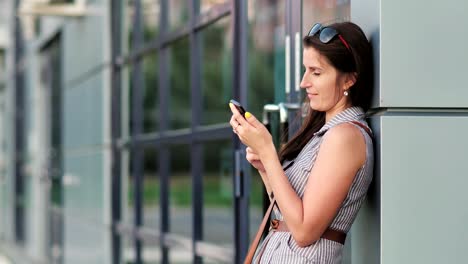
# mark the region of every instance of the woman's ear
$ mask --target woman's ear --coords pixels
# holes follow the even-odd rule
[[[357,73],[355,72],[351,73],[346,74],[345,86],[345,90],[347,90],[355,84],[357,79]]]

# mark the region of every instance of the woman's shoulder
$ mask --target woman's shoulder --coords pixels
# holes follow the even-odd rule
[[[321,149],[328,153],[341,156],[349,161],[354,160],[359,164],[364,162],[366,158],[366,141],[364,136],[360,129],[355,125],[349,122],[344,122],[334,126],[327,131],[324,136],[322,144]]]
[[[359,142],[359,139],[362,139],[362,133],[358,127],[354,124],[350,122],[344,122],[339,124],[338,124],[330,128],[324,136],[324,140],[331,141],[335,141],[339,143],[346,143],[350,144]]]

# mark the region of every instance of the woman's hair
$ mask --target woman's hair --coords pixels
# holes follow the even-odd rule
[[[364,33],[359,26],[351,22],[337,23],[327,26],[333,28],[339,33],[349,46],[349,50],[337,35],[329,43],[322,43],[319,39],[319,32],[313,36],[304,36],[303,43],[304,48],[313,48],[326,58],[331,65],[338,71],[342,73],[356,73],[356,82],[349,88],[349,98],[352,106],[359,106],[366,112],[370,106],[373,88],[373,71],[372,48]],[[325,123],[325,112],[321,112],[310,109],[301,127],[294,137],[280,150],[279,156],[281,162],[294,159],[313,136]]]

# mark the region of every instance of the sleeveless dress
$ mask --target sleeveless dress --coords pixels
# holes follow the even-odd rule
[[[253,263],[269,264],[340,264],[342,259],[343,245],[334,241],[321,238],[312,245],[305,247],[299,247],[294,240],[290,232],[278,232],[271,230],[257,250]],[[282,169],[286,169],[285,173],[298,196],[302,198],[309,175],[313,166],[325,133],[331,128],[339,124],[352,121],[357,121],[367,126],[365,119],[365,114],[360,107],[350,107],[338,114],[326,123],[312,138],[293,161],[285,161]],[[372,139],[364,129],[353,123],[360,130],[365,138],[366,148],[366,159],[364,164],[357,172],[346,197],[339,209],[338,213],[331,223],[330,228],[348,233],[355,218],[364,200],[373,176],[373,170],[374,158]],[[274,218],[282,220],[284,219],[277,208],[274,208]]]

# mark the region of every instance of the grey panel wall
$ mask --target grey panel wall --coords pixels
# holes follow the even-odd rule
[[[466,252],[468,241],[468,230],[466,226],[468,222],[468,193],[465,189],[468,185],[468,159],[467,155],[468,145],[468,113],[458,115],[454,113],[444,114],[432,114],[428,113],[412,114],[389,114],[381,118],[381,204],[382,208],[381,215],[382,219],[381,236],[382,250],[381,255],[382,263],[466,263],[468,259]]]
[[[409,1],[401,0],[383,0],[381,4],[381,71],[380,106],[387,107],[468,107],[468,85],[466,81],[468,54],[466,50],[468,39],[468,17],[465,12],[468,8],[468,2],[464,0],[432,1],[418,0]]]
[[[380,263],[381,247],[381,167],[380,163],[381,159],[380,147],[381,141],[380,136],[382,132],[381,129],[381,119],[378,115],[369,120],[374,134],[374,146],[375,152],[374,177],[369,189],[366,199],[351,229],[351,251],[352,264],[376,264]]]
[[[351,250],[351,263],[356,264],[373,264],[380,263],[381,243],[380,229],[381,227],[381,219],[380,215],[381,209],[380,197],[381,193],[380,186],[380,175],[379,171],[380,163],[380,137],[381,133],[380,126],[380,118],[375,116],[369,120],[375,138],[374,142],[375,154],[375,171],[374,178],[369,190],[368,196],[361,209],[350,232]],[[372,104],[374,110],[379,109],[381,93],[380,70],[381,43],[380,40],[380,15],[381,1],[367,0],[351,0],[351,20],[356,23],[361,27],[372,44],[374,57],[374,72],[375,76],[374,89],[374,94]]]
[[[352,2],[352,20],[363,26],[373,43],[376,75],[375,94],[373,107],[376,112],[370,119],[375,135],[376,163],[374,179],[367,198],[352,229],[352,263],[374,264],[413,263],[467,263],[466,248],[468,241],[468,211],[466,207],[468,195],[465,190],[468,185],[467,171],[468,91],[465,79],[468,57],[465,47],[468,40],[467,30],[468,18],[462,11],[468,9],[468,2],[455,0],[445,1],[380,1],[356,0]]]

